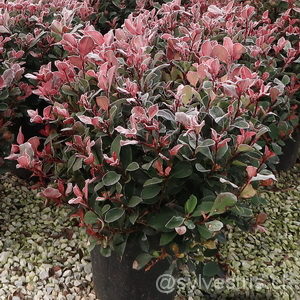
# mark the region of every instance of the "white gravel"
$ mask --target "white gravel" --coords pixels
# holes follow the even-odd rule
[[[84,230],[75,225],[75,220],[70,220],[68,215],[70,211],[64,207],[45,207],[43,201],[33,192],[29,190],[24,182],[17,178],[7,174],[0,176],[0,299],[18,300],[27,299],[43,299],[73,300],[96,299],[93,289],[90,258],[87,249],[87,237]]]

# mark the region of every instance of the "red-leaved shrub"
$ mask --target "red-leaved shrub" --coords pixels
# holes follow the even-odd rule
[[[254,7],[232,1],[226,4],[208,5],[206,1],[193,0],[182,6],[180,0],[175,0],[156,10],[142,10],[136,16],[130,15],[121,28],[103,35],[91,25],[75,28],[70,32],[61,34],[59,44],[67,55],[26,76],[35,87],[33,93],[49,103],[42,113],[36,110],[27,111],[32,123],[44,124],[43,138],[34,137],[25,142],[21,128],[9,158],[18,161],[18,167],[30,169],[44,187],[41,193],[44,197],[57,203],[67,202],[76,208],[75,214],[91,236],[91,244],[100,243],[102,255],[109,256],[112,250],[122,255],[128,240],[135,239],[142,251],[133,264],[136,269],[149,268],[161,259],[177,260],[198,257],[208,249],[217,249],[224,224],[240,224],[253,218],[252,205],[258,202],[257,189],[260,183],[276,179],[267,166],[273,167],[277,160],[276,153],[280,151],[277,141],[280,136],[290,132],[298,121],[294,106],[290,106],[290,97],[300,89],[297,77],[282,75],[299,57],[299,44],[286,41],[285,34],[290,37],[299,33],[294,17],[295,10],[289,9],[273,23],[266,13],[258,19]],[[159,237],[159,244],[151,243],[152,237]],[[279,130],[278,137],[274,133],[274,127]]]

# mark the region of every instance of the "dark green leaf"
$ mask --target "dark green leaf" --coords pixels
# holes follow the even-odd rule
[[[169,229],[173,229],[182,225],[184,221],[184,218],[180,216],[174,216],[166,223],[165,227]]]
[[[108,224],[109,223],[113,222],[119,219],[123,216],[124,212],[125,212],[123,208],[113,208],[107,212],[105,216],[105,220]]]
[[[102,179],[105,186],[110,186],[115,184],[120,180],[121,176],[122,175],[118,174],[114,171],[110,171],[108,172],[104,175],[103,179]]]
[[[153,257],[153,256],[147,253],[143,253],[139,255],[138,255],[133,263],[133,264],[132,268],[136,270],[140,270],[148,264]]]
[[[224,213],[227,209],[227,208],[231,207],[235,205],[237,201],[237,198],[234,194],[227,192],[223,193],[220,193],[215,200],[210,212],[210,216]]]
[[[136,171],[138,168],[139,170],[139,164],[137,162],[133,162],[131,163],[127,166],[126,171],[131,171],[129,172]]]
[[[199,233],[202,239],[203,238],[205,240],[210,239],[212,236],[212,232],[209,231],[205,225],[198,225],[197,228]]]
[[[98,217],[95,213],[91,211],[87,211],[85,214],[84,219],[84,223],[89,224],[93,224],[97,222],[98,221]]]
[[[186,202],[185,205],[185,212],[189,214],[191,214],[194,210],[195,209],[197,204],[197,200],[196,196],[193,195],[192,194]]]
[[[141,201],[142,203],[142,198],[141,198],[137,196],[132,196],[127,205],[129,206],[127,207],[134,207],[140,203]]]
[[[162,182],[163,180],[161,178],[157,178],[155,177],[150,179],[149,179],[144,183],[144,187],[151,186],[149,185],[154,185]]]
[[[215,262],[211,262],[213,261],[206,263],[203,268],[203,275],[207,277],[212,277],[220,274],[221,273],[222,273],[220,268],[219,265]]]
[[[171,172],[171,176],[172,176],[176,178],[184,178],[189,177],[192,173],[193,172],[192,167],[190,163],[186,161],[181,161],[177,163]]]
[[[177,234],[176,232],[169,232],[167,233],[162,233],[160,239],[160,244],[158,245],[163,246],[164,246],[168,244],[174,239]]]
[[[74,172],[80,170],[82,167],[82,163],[83,159],[81,158],[77,158],[75,161],[75,162],[72,169],[73,171]]]
[[[149,185],[151,186],[144,187],[141,194],[142,199],[151,199],[158,195],[160,193],[161,187],[158,185]]]
[[[120,142],[122,138],[121,135],[117,135],[111,144],[110,149],[110,154],[112,155],[114,151],[116,153],[118,158],[119,158],[119,156],[121,148]]]

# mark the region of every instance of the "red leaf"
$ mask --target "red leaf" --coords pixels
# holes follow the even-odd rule
[[[71,56],[67,59],[69,59],[70,63],[79,68],[80,69],[84,68],[83,67],[83,63],[82,59],[78,56]]]
[[[265,223],[265,222],[267,219],[267,214],[262,212],[258,214],[256,218],[256,223],[257,225]]]
[[[84,36],[79,42],[79,51],[81,56],[85,56],[92,51],[95,47],[95,46],[94,42],[92,38],[88,36]]]
[[[102,109],[106,111],[108,111],[110,101],[109,101],[108,97],[104,96],[99,96],[97,97],[96,98],[96,102],[98,106]]]

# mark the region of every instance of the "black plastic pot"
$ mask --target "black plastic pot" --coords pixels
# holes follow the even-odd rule
[[[282,150],[283,154],[279,156],[279,160],[280,160],[279,164],[277,166],[277,170],[280,171],[284,171],[292,168],[296,163],[299,156],[300,142],[300,129],[298,126],[292,135],[293,139],[288,139],[284,141],[285,145]]]
[[[169,300],[174,299],[174,291],[171,293],[160,292],[158,287],[157,289],[157,279],[167,270],[169,266],[168,262],[164,260],[154,265],[151,270],[146,272],[142,270],[138,271],[131,268],[136,256],[141,252],[137,252],[138,248],[133,242],[127,244],[121,263],[114,253],[111,257],[106,258],[101,255],[98,246],[93,249],[91,253],[94,287],[97,298],[101,300]]]

